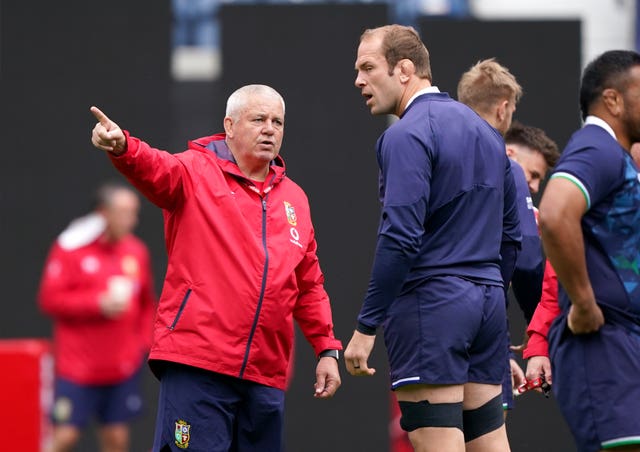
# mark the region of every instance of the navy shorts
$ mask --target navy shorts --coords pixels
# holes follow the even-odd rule
[[[390,307],[384,325],[385,344],[388,351],[392,390],[407,384],[463,384],[469,382],[488,384],[501,384],[505,371],[507,322],[503,287],[479,284],[458,277],[448,276],[432,277],[412,292],[398,297]]]
[[[640,444],[640,336],[621,326],[606,323],[597,333],[585,335],[573,335],[566,325],[566,316],[554,323],[550,332],[550,356],[553,367],[553,391],[565,419],[573,435],[579,452],[593,452],[627,444]]]
[[[55,397],[51,415],[53,423],[57,425],[64,424],[84,428],[95,416],[100,425],[128,422],[142,412],[142,399],[140,389],[141,370],[121,383],[109,385],[82,385],[57,377],[55,384]]]
[[[281,452],[283,448],[284,391],[252,382],[184,365],[167,363],[160,373],[160,390],[153,451],[158,452],[181,451],[186,449],[191,452]]]

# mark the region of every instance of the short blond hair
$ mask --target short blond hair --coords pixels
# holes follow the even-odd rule
[[[461,76],[457,90],[458,100],[472,108],[474,110],[480,112],[488,113],[496,104],[505,99],[510,100],[513,98],[517,104],[524,93],[521,87],[515,77],[508,69],[497,62],[494,58],[484,60],[480,60]]]

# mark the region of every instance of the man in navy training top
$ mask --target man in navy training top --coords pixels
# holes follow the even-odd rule
[[[540,175],[547,172],[545,159],[540,162],[539,151],[528,153],[523,145],[514,147],[507,147],[506,151],[509,156],[517,194],[515,205],[518,211],[522,234],[522,247],[514,269],[502,269],[506,292],[510,286],[523,313],[526,324],[530,321],[542,293],[542,285],[545,263],[530,190],[533,186],[537,190]],[[522,96],[522,88],[508,68],[498,63],[493,57],[478,62],[462,75],[457,88],[459,100],[469,106],[504,136],[510,131],[516,106]],[[503,406],[505,413],[514,408],[513,389],[525,383],[525,374],[513,356],[511,356],[506,366],[503,382]],[[526,168],[519,163],[518,158],[526,164]],[[507,337],[507,348],[512,341]]]
[[[546,188],[540,204],[540,223],[545,251],[558,276],[560,313],[549,330],[549,350],[553,368],[553,390],[580,452],[640,450],[640,353],[640,201],[640,173],[630,154],[631,144],[640,141],[640,53],[623,50],[606,51],[587,65],[583,72],[580,91],[580,106],[585,125],[572,135]]]
[[[457,89],[459,101],[469,106],[499,132],[503,137],[509,128],[518,102],[522,95],[522,88],[508,69],[492,58],[479,61],[461,76]],[[522,234],[522,248],[513,268],[502,266],[502,273],[505,291],[505,299],[508,305],[507,292],[512,283],[520,289],[518,293],[528,295],[516,298],[524,313],[533,312],[535,305],[540,298],[544,265],[541,242],[538,233],[530,195],[523,170],[517,163],[510,159],[510,163],[516,189],[516,196],[513,207],[517,210]],[[505,413],[514,407],[513,388],[518,387],[525,382],[524,372],[513,357],[509,355],[505,365],[502,385],[503,389],[503,406]],[[512,340],[508,334],[505,338],[505,346],[508,350]],[[529,310],[526,305],[533,305]]]
[[[390,367],[391,387],[396,393],[402,414],[401,427],[406,430],[416,451],[459,451],[470,450],[500,452],[509,450],[502,412],[501,384],[507,351],[503,344],[507,326],[501,268],[501,246],[519,247],[518,240],[504,244],[502,238],[503,222],[518,230],[517,212],[509,210],[515,218],[503,221],[506,190],[509,203],[515,195],[509,164],[500,135],[470,109],[432,86],[428,51],[413,28],[395,25],[365,31],[361,37],[355,65],[357,76],[355,81],[373,114],[392,114],[401,118],[378,139],[377,154],[380,170],[382,213],[371,279],[355,332],[345,352],[347,371],[356,376],[374,375],[375,371],[367,362],[374,345],[377,328],[384,325],[384,335]],[[516,256],[517,252],[504,252],[504,256]]]
[[[516,107],[522,95],[522,88],[514,76],[507,68],[492,58],[480,61],[463,74],[457,88],[458,100],[470,107],[498,131],[504,137],[511,126]],[[544,268],[544,260],[529,187],[524,169],[510,151],[505,149],[510,158],[511,167],[517,192],[516,205],[518,210],[522,235],[522,248],[512,274],[503,274],[507,286],[512,282],[516,298],[528,323],[541,296],[541,287]]]

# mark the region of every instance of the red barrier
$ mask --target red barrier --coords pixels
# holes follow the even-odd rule
[[[51,341],[41,339],[5,339],[0,341],[0,392],[0,423],[3,427],[4,432],[1,449],[8,448],[25,452],[42,452],[50,449],[52,428],[48,417],[53,400],[54,364]]]

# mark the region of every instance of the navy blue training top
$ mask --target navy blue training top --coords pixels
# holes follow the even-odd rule
[[[516,261],[516,265],[511,280],[511,286],[515,297],[524,315],[527,325],[531,319],[542,294],[542,284],[544,275],[545,259],[543,254],[541,241],[533,208],[533,202],[524,171],[517,162],[510,160],[516,189],[516,198],[522,234],[522,247]]]
[[[400,119],[387,129],[377,142],[377,156],[380,169],[380,191],[382,210],[372,273],[367,293],[358,320],[358,330],[370,334],[383,322],[387,309],[396,297],[412,290],[434,275],[454,275],[487,284],[503,286],[500,249],[502,241],[511,241],[519,245],[521,239],[517,209],[504,206],[515,206],[515,189],[509,162],[502,137],[470,108],[452,99],[445,93],[427,93],[416,98],[403,113]]]
[[[598,305],[602,308],[606,321],[623,325],[640,335],[640,173],[632,158],[604,128],[594,124],[588,124],[572,135],[551,177],[562,177],[573,181],[583,193],[587,202],[587,209],[581,220],[588,274]],[[566,315],[570,306],[569,298],[560,284],[559,303]]]

